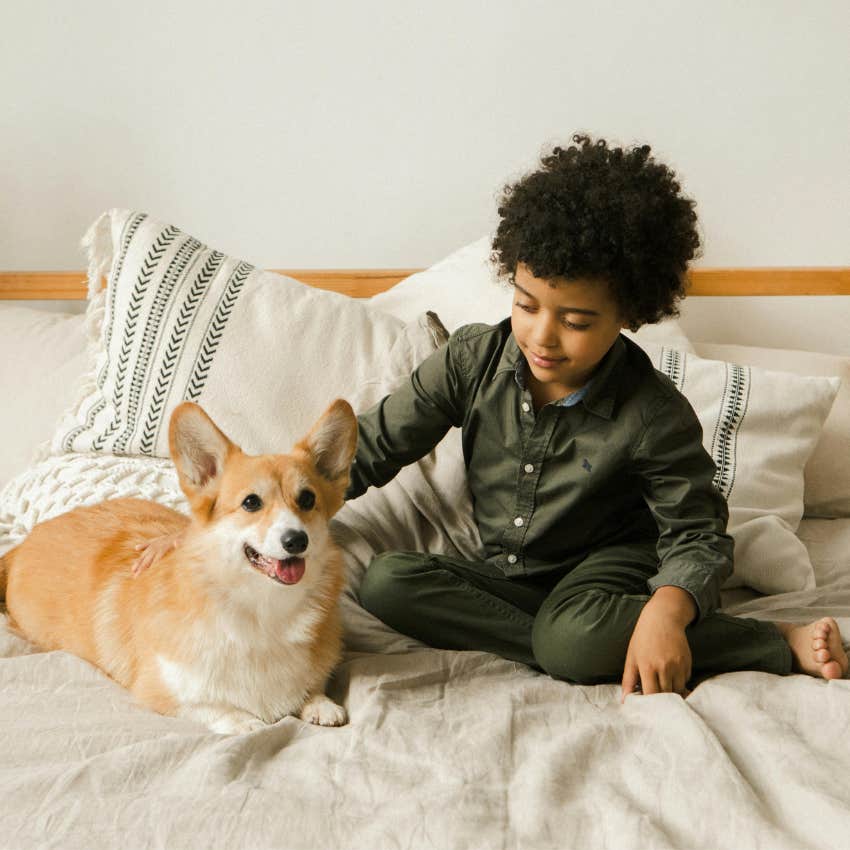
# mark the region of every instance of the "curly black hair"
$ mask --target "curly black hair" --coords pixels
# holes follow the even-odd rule
[[[678,314],[677,301],[685,296],[687,263],[698,254],[700,245],[694,201],[683,196],[674,171],[653,159],[649,144],[630,148],[610,147],[604,139],[593,141],[587,135],[575,134],[569,148],[556,147],[540,160],[541,167],[514,183],[504,186],[498,208],[500,221],[492,245],[491,258],[500,276],[512,284],[518,263],[525,265],[535,277],[548,280],[582,278],[607,282],[623,317],[632,330]]]

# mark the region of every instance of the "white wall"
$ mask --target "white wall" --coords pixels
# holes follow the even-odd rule
[[[850,265],[850,4],[845,0],[751,0],[607,2],[434,0],[426,4],[381,0],[339,3],[245,1],[222,8],[195,0],[180,3],[26,2],[0,7],[0,269],[73,269],[84,265],[76,243],[100,210],[113,206],[139,207],[217,247],[266,267],[425,266],[493,227],[496,197],[503,183],[530,167],[543,149],[582,129],[623,144],[646,140],[678,173],[687,192],[697,199],[705,245],[702,265]]]

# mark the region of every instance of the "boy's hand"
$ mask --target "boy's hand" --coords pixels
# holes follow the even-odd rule
[[[134,547],[136,551],[141,551],[141,554],[133,564],[131,570],[132,576],[136,577],[167,553],[182,544],[183,536],[182,532],[155,538],[146,543],[139,544]]]
[[[689,692],[685,686],[691,675],[692,656],[685,632],[686,626],[693,620],[697,612],[696,605],[688,592],[674,586],[666,586],[658,589],[644,607],[635,627],[628,647],[622,683],[622,703],[639,683],[642,694],[674,692],[686,697]]]

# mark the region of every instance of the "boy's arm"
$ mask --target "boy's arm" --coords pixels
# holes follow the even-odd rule
[[[732,572],[734,541],[726,532],[728,508],[725,498],[713,484],[716,466],[702,444],[702,429],[694,411],[682,394],[675,394],[658,405],[636,450],[634,460],[643,481],[644,497],[657,523],[659,534],[658,546],[659,572],[647,582],[653,595],[659,588],[673,586],[689,592],[696,606],[696,623],[715,610],[720,603],[720,587]],[[675,592],[665,591],[665,596],[676,597]]]
[[[439,443],[450,427],[462,425],[467,401],[467,384],[461,328],[450,336],[449,340],[421,363],[401,386],[358,417],[358,444],[351,470],[351,482],[345,495],[346,501],[362,495],[369,486],[382,486],[394,478],[403,467],[423,457]]]

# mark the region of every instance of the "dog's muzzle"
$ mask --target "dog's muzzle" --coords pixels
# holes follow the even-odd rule
[[[246,544],[244,548],[245,554],[249,562],[254,568],[283,585],[292,585],[298,583],[304,575],[306,567],[305,559],[296,556],[283,559],[272,558],[265,556]]]

